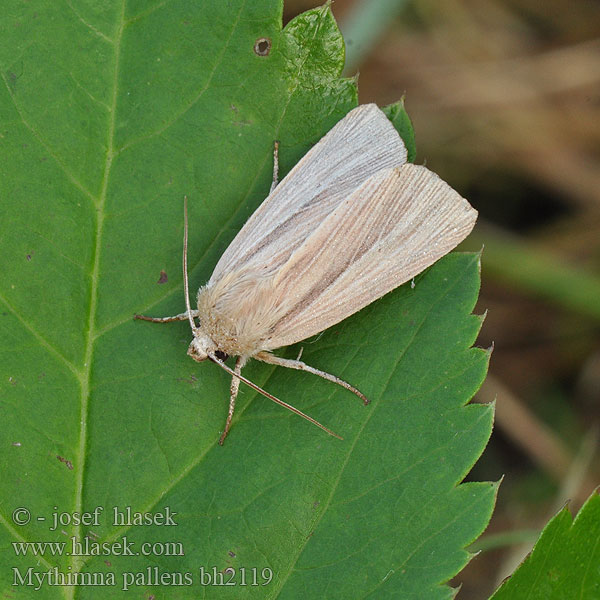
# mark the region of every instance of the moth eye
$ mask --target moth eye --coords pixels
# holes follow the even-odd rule
[[[224,362],[228,359],[229,355],[219,350],[215,351],[215,356],[220,360]]]

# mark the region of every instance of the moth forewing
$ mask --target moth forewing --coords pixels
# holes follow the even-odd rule
[[[316,421],[242,377],[241,369],[249,358],[313,373],[347,388],[368,403],[364,395],[347,382],[297,360],[282,359],[270,351],[303,340],[335,324],[417,275],[461,242],[471,230],[478,214],[458,193],[425,167],[406,164],[406,148],[393,126],[375,105],[365,105],[350,112],[304,156],[249,219],[220,259],[208,283],[197,291],[197,310],[192,310],[186,295],[186,312],[175,317],[161,318],[139,317],[160,322],[189,319],[193,335],[188,354],[198,361],[208,358],[233,375],[229,411],[220,443],[224,441],[232,421],[239,380],[330,433],[335,434]],[[184,241],[184,286],[187,294],[187,216]],[[233,370],[220,359],[226,354],[239,357]]]
[[[227,274],[242,268],[248,268],[259,273],[271,272],[279,268],[332,211],[370,177],[382,169],[399,166],[406,162],[407,152],[403,141],[385,114],[375,104],[366,104],[353,109],[340,121],[296,164],[247,221],[218,261],[209,283],[214,283]]]
[[[272,334],[265,342],[265,348],[274,349],[300,341],[334,325],[415,276],[453,248],[468,235],[474,225],[477,213],[461,196],[436,175],[424,167],[406,164],[400,167],[382,170],[371,177],[332,212],[280,269],[273,279],[278,311],[284,314],[274,326]]]

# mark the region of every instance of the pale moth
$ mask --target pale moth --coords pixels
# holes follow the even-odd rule
[[[335,437],[340,437],[304,413],[258,387],[240,374],[249,358],[316,374],[353,392],[367,404],[367,398],[349,383],[297,360],[278,357],[271,351],[306,339],[339,322],[410,279],[450,251],[471,232],[478,213],[459,194],[426,167],[407,163],[407,151],[401,138],[383,112],[374,103],[355,108],[336,124],[296,165],[278,185],[277,145],[275,145],[273,184],[269,195],[244,225],[219,260],[208,283],[197,291],[197,309],[191,310],[188,289],[187,262],[187,206],[185,212],[183,264],[186,311],[176,316],[157,318],[135,315],[140,319],[161,322],[189,319],[193,337],[187,352],[195,361],[211,360],[232,375],[228,416],[219,443],[223,443],[231,425],[240,380],[270,399],[310,421]],[[233,370],[224,363],[228,356],[238,357]]]

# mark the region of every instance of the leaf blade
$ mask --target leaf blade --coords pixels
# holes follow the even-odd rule
[[[573,520],[567,505],[546,524],[533,550],[509,578],[505,580],[490,598],[495,600],[527,598],[533,600],[540,597],[549,600],[568,597],[577,598],[594,598],[600,594],[600,578],[597,567],[600,554],[600,497],[596,490],[588,499]]]
[[[228,378],[211,364],[197,365],[184,356],[190,333],[185,323],[158,326],[131,321],[133,312],[181,312],[182,195],[190,195],[192,276],[195,286],[206,280],[220,253],[269,190],[273,139],[281,139],[283,172],[356,103],[355,81],[340,78],[344,47],[328,6],[310,11],[280,30],[281,2],[246,2],[231,18],[222,2],[111,5],[105,9],[83,5],[65,17],[50,3],[38,0],[32,8],[19,8],[11,41],[25,61],[24,81],[10,82],[11,53],[0,54],[5,83],[0,98],[4,165],[0,193],[12,202],[3,203],[2,281],[2,392],[8,416],[0,435],[2,538],[8,541],[63,541],[73,534],[108,543],[182,542],[186,555],[43,557],[42,566],[117,575],[116,587],[43,588],[38,597],[84,598],[127,595],[119,586],[125,573],[145,573],[154,566],[167,573],[191,572],[194,587],[160,586],[166,597],[198,597],[199,567],[271,567],[275,575],[270,587],[221,589],[223,597],[292,595],[306,586],[305,570],[338,558],[335,536],[345,522],[341,505],[353,505],[351,525],[364,542],[386,524],[362,522],[366,499],[376,502],[387,520],[400,522],[397,481],[380,487],[386,472],[406,468],[427,479],[451,515],[459,509],[452,491],[481,451],[491,428],[491,411],[483,407],[462,407],[484,376],[488,354],[470,349],[481,322],[470,314],[478,290],[478,258],[453,255],[418,278],[415,290],[405,286],[304,346],[307,361],[356,382],[379,403],[367,409],[342,390],[304,374],[252,364],[244,374],[331,426],[349,440],[341,444],[246,390],[241,395],[232,432],[224,449],[215,445],[226,414]],[[468,558],[460,548],[483,528],[494,501],[490,489],[459,486],[457,496],[472,492],[481,506],[475,519],[463,519],[443,570],[416,552],[429,587],[454,573]],[[53,108],[45,113],[32,74],[48,68],[48,59],[27,49],[29,31],[59,32],[44,50],[61,63],[60,75],[73,66],[78,77],[64,91],[53,84],[40,93]],[[9,523],[15,498],[49,520],[53,506],[64,513],[105,507],[99,525],[80,527],[69,523],[52,532],[45,521],[18,528]],[[176,528],[139,527],[111,522],[114,505],[120,510],[178,512]],[[404,557],[380,554],[378,565],[358,563],[363,593],[379,593],[382,580]],[[386,446],[368,444],[395,423],[391,444],[397,449],[382,466],[371,467]],[[385,578],[385,593],[409,592],[422,582]],[[36,137],[15,109],[14,90],[24,95],[23,111],[43,134]],[[261,58],[252,51],[259,36],[272,38],[270,55]],[[38,9],[39,25],[16,32],[18,20]],[[410,504],[423,532],[429,524],[418,514],[414,480]],[[11,571],[0,568],[0,589],[11,585]],[[440,444],[428,432],[433,414],[438,420]],[[199,35],[210,21],[213,29],[207,46]],[[154,593],[150,574],[136,589]],[[2,550],[2,565],[15,563],[14,552]],[[449,460],[453,468],[443,477],[435,467]],[[210,20],[213,10],[223,11],[216,26]],[[34,561],[21,557],[18,568],[25,569]],[[450,590],[436,587],[434,594],[447,597]],[[72,40],[81,41],[79,53],[73,51]],[[103,72],[95,80],[91,63]],[[446,516],[438,510],[438,529]]]

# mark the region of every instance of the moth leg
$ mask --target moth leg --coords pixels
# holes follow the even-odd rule
[[[274,141],[274,149],[273,178],[271,187],[269,193],[272,193],[278,183],[278,172],[279,170],[278,157],[279,141]]]
[[[319,376],[327,380],[335,383],[354,393],[367,405],[370,401],[360,391],[345,381],[334,375],[325,372],[310,366],[299,360],[286,359],[274,355],[268,352],[260,352],[252,357],[267,363],[308,372]]]
[[[176,321],[187,320],[188,318],[188,313],[184,312],[174,316],[162,317],[151,317],[143,315],[135,314],[133,319],[143,320],[153,322],[163,323]],[[197,318],[199,315],[199,310],[192,310],[192,318]]]
[[[233,375],[230,388],[230,398],[228,414],[224,430],[219,440],[219,444],[222,446],[230,428],[235,408],[235,404],[239,389],[240,381],[241,380]],[[234,371],[238,376],[240,373],[245,361],[243,357],[239,356],[236,361]]]

